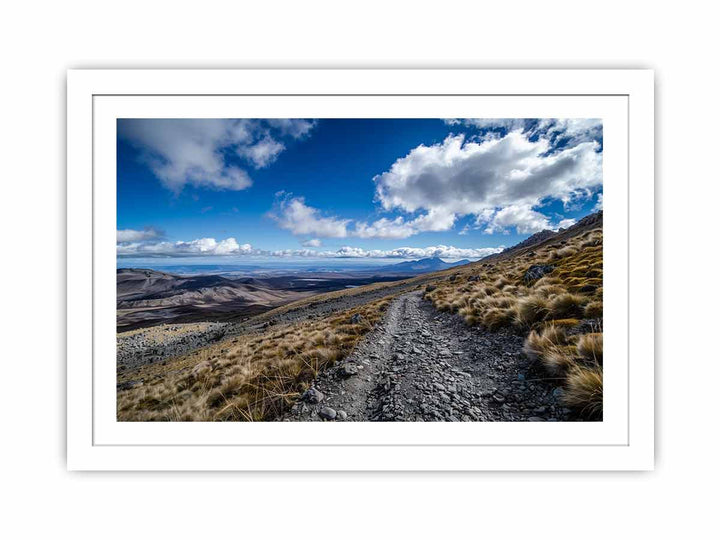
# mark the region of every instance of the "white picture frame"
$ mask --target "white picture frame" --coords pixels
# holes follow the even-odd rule
[[[67,88],[68,281],[67,464],[70,470],[643,470],[654,468],[654,286],[653,143],[654,131],[653,72],[645,70],[69,70]],[[600,423],[450,423],[397,425],[380,423],[174,423],[154,424],[117,422],[115,412],[115,241],[115,119],[125,117],[279,117],[426,117],[453,118],[486,117],[603,117],[604,126],[604,190],[605,324],[606,356],[605,417]]]

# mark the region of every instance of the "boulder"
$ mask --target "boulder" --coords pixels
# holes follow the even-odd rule
[[[526,272],[523,279],[525,283],[529,283],[535,281],[552,272],[556,268],[551,265],[532,265]]]
[[[322,407],[318,412],[319,415],[322,419],[327,420],[334,420],[337,416],[337,412],[333,409],[329,407]]]

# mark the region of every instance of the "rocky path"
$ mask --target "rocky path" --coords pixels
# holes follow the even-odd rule
[[[381,323],[366,337],[349,357],[318,377],[313,386],[282,420],[289,421],[345,420],[352,421],[550,421],[567,420],[570,411],[557,404],[561,389],[554,386],[522,353],[523,338],[509,331],[488,332],[476,327],[468,327],[455,315],[436,311],[422,296],[421,291],[402,294],[393,301]]]

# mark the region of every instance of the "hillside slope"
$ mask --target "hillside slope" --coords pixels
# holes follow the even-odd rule
[[[381,420],[555,420],[602,419],[602,213],[589,216],[569,229],[541,237],[478,262],[390,284],[383,283],[320,295],[280,307],[233,327],[216,343],[159,363],[152,363],[119,373],[118,416],[120,420],[216,420],[330,419]]]
[[[226,317],[249,315],[307,296],[309,292],[279,289],[258,280],[249,279],[245,280],[230,279],[217,275],[182,276],[146,269],[118,269],[117,274],[117,324],[119,329],[128,330],[154,322],[197,321],[207,320],[207,312],[211,309],[215,315],[226,313]]]

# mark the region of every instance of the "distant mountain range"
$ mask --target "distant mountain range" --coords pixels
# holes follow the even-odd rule
[[[413,261],[409,261],[377,268],[373,270],[376,273],[390,273],[417,274],[444,270],[458,266],[468,264],[472,261],[465,259],[453,263],[449,263],[444,261],[438,257],[432,257]]]

